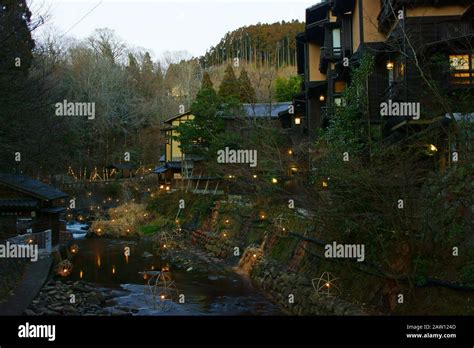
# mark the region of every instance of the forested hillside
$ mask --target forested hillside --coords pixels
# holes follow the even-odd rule
[[[52,173],[65,173],[68,167],[89,171],[123,160],[124,153],[130,153],[132,162],[150,166],[157,165],[164,143],[160,129],[163,120],[189,109],[200,87],[204,73],[208,72],[215,87],[220,87],[227,66],[231,63],[238,77],[245,68],[248,80],[255,91],[254,102],[268,102],[275,99],[275,84],[278,77],[287,79],[294,74],[295,34],[304,27],[300,22],[265,24],[259,24],[238,29],[226,35],[216,47],[212,47],[204,58],[193,57],[185,51],[167,52],[154,56],[144,48],[137,48],[124,41],[112,30],[105,28],[92,30],[87,39],[77,40],[52,31],[33,38],[30,32],[41,23],[32,23],[27,5],[22,0],[14,10],[16,15],[11,17],[1,16],[2,23],[19,27],[18,37],[6,37],[0,41],[0,99],[2,107],[0,111],[0,170],[8,172],[20,171],[36,176]],[[94,105],[95,114],[93,118],[79,117],[57,117],[55,105],[68,102]],[[239,64],[234,65],[234,57],[239,58]]]
[[[211,47],[207,53],[201,59],[201,63],[206,67],[222,64],[230,59],[237,58],[258,67],[264,67],[272,66],[279,67],[287,65],[296,65],[296,43],[295,38],[298,33],[304,31],[304,23],[295,20],[290,22],[283,21],[270,24],[258,24],[240,28],[226,34],[216,46]]]

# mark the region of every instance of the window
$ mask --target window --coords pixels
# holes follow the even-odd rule
[[[298,168],[295,166],[291,166],[288,171],[288,176],[291,177],[295,176],[298,172]]]
[[[342,95],[344,90],[346,86],[346,83],[343,81],[336,81],[335,80],[334,85],[333,106],[339,107],[344,105]]]
[[[343,103],[343,99],[340,97],[335,97],[334,100],[334,105],[339,107],[344,105]]]
[[[467,53],[465,54],[457,54],[449,55],[449,60],[452,82],[458,84],[467,84],[472,83],[472,79],[474,76],[473,68],[474,62],[474,55]]]
[[[341,55],[341,32],[340,28],[336,28],[332,30],[332,31],[333,51],[334,55]]]
[[[402,56],[397,56],[395,60],[389,59],[387,62],[386,66],[388,73],[388,77],[389,85],[393,85],[398,82],[402,82],[404,80],[405,72],[405,67],[404,60]]]
[[[337,94],[339,94],[343,92],[345,88],[345,82],[343,81],[336,81],[334,85],[334,92]]]
[[[397,81],[403,81],[405,73],[405,67],[403,59],[400,55],[396,60],[395,64],[394,75],[394,80]]]

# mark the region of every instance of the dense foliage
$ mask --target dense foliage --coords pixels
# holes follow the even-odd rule
[[[201,59],[203,66],[207,67],[221,64],[230,59],[238,58],[242,61],[259,66],[275,66],[280,67],[286,65],[296,65],[296,35],[304,30],[304,23],[297,21],[286,22],[284,21],[271,24],[258,24],[240,28],[226,34],[216,46],[211,48]]]

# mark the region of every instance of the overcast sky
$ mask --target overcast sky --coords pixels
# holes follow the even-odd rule
[[[305,10],[320,0],[261,0],[257,1],[243,0],[209,0],[205,1],[191,0],[143,0],[139,1],[123,0],[28,0],[33,12],[43,12],[47,10],[50,15],[48,25],[41,28],[38,34],[47,29],[53,27],[56,32],[80,39],[85,38],[92,33],[94,29],[106,27],[115,30],[116,34],[131,46],[149,49],[155,57],[160,57],[163,52],[186,50],[196,57],[205,53],[206,49],[218,43],[225,33],[246,25],[260,23],[271,23],[283,20],[288,21],[296,19],[304,22]]]

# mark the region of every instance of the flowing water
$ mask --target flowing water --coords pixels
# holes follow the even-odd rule
[[[72,273],[63,280],[82,280],[102,287],[115,289],[116,296],[115,300],[118,305],[136,309],[139,315],[277,315],[282,314],[276,306],[256,289],[247,278],[233,272],[222,272],[215,270],[211,267],[205,271],[192,269],[188,271],[193,265],[187,265],[184,269],[170,268],[169,276],[176,291],[176,298],[162,302],[154,297],[147,283],[150,277],[163,267],[164,263],[159,257],[153,256],[150,243],[139,241],[126,241],[107,239],[84,239],[77,242],[80,251],[74,256]],[[125,256],[126,247],[130,248],[130,256]],[[184,303],[179,303],[179,295],[183,295]],[[144,274],[145,270],[151,273]]]

